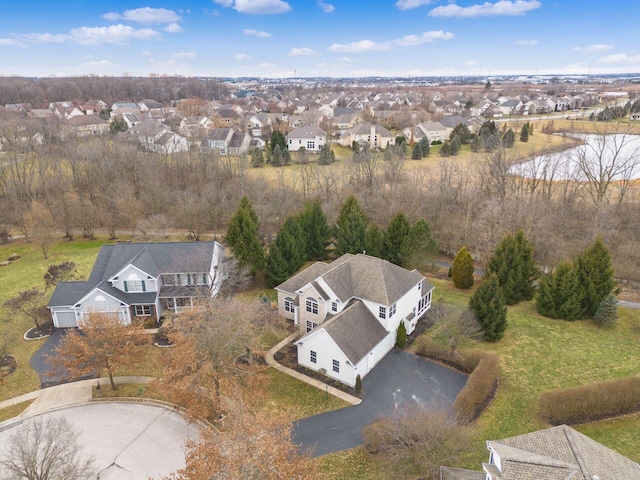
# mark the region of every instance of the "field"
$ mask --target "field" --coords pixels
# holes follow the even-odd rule
[[[536,313],[532,301],[509,308],[509,325],[505,337],[497,343],[466,343],[461,348],[479,348],[496,352],[501,360],[502,371],[499,391],[493,402],[476,423],[477,440],[474,455],[463,467],[477,469],[486,458],[485,440],[515,435],[546,427],[535,415],[538,395],[545,390],[640,374],[640,311],[620,307],[618,324],[613,328],[601,329],[586,321],[568,322],[543,318]],[[43,283],[42,276],[49,264],[70,260],[76,263],[81,274],[87,276],[103,239],[58,242],[51,250],[51,257],[45,261],[36,244],[13,244],[0,246],[0,260],[16,252],[21,258],[7,267],[0,267],[1,303],[22,289]],[[267,370],[268,409],[281,413],[285,412],[293,419],[341,407],[343,403],[277,372]],[[18,358],[18,370],[6,379],[0,391],[0,401],[38,388],[38,378],[29,366],[29,359],[44,340],[26,342],[21,336],[32,324],[3,309],[2,324],[11,353]],[[636,461],[640,461],[640,414],[577,427],[580,431]],[[323,470],[332,471],[332,478],[380,478],[379,465],[361,449],[330,455],[322,459]],[[451,304],[466,305],[471,292],[456,290],[449,281],[433,278],[436,288],[434,301],[441,299]],[[150,349],[148,356],[137,366],[122,374],[158,374],[163,362],[163,356],[172,354],[170,349]],[[248,298],[256,298],[257,290],[247,294]]]

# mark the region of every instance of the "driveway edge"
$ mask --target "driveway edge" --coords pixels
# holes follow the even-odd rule
[[[298,333],[293,333],[273,347],[268,351],[265,358],[268,365],[277,370],[305,383],[354,405],[360,404],[362,400],[327,384],[315,379],[309,377],[292,369],[279,364],[274,358],[275,353],[292,341],[298,336]]]

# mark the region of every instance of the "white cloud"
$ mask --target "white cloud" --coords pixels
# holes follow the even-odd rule
[[[333,5],[326,3],[322,0],[317,0],[317,5],[321,8],[324,13],[330,13],[334,11],[336,9]]]
[[[125,11],[121,14],[116,12],[110,12],[102,15],[102,18],[113,21],[118,20],[122,20],[146,24],[157,24],[178,22],[182,19],[175,11],[162,8],[158,8],[145,7]]]
[[[117,66],[109,60],[98,60],[96,61],[90,61],[80,64],[79,67],[85,69],[109,69]]]
[[[432,0],[398,0],[395,5],[399,10],[407,10],[417,8],[432,3]]]
[[[231,7],[241,13],[260,15],[263,14],[272,14],[285,13],[291,10],[291,6],[287,3],[281,0],[214,0],[214,2],[224,7]]]
[[[599,64],[605,64],[609,65],[616,64],[626,64],[624,65],[633,64],[640,64],[640,55],[629,55],[625,53],[620,53],[618,54],[614,54],[602,57],[596,62]]]
[[[310,56],[317,55],[318,53],[312,49],[308,48],[292,48],[287,54],[287,56],[292,57],[306,56]]]
[[[129,26],[119,24],[106,27],[82,27],[70,30],[71,41],[78,44],[85,45],[112,44],[122,44],[127,43],[133,40],[154,40],[160,37],[159,32],[148,28],[137,30]]]
[[[243,61],[250,60],[252,57],[244,53],[240,53],[235,55],[234,59],[238,61]]]
[[[265,62],[257,64],[257,67],[267,69],[271,69],[275,68],[275,64]]]
[[[315,63],[314,66],[316,68],[326,68],[330,65],[329,64],[325,62],[321,62],[319,63]]]
[[[606,51],[611,50],[615,47],[614,46],[610,44],[594,44],[584,47],[574,47],[573,50],[578,51],[583,51],[589,53]]]
[[[538,44],[538,41],[534,39],[529,39],[531,40],[519,40],[514,43],[515,46],[533,46]]]
[[[21,39],[31,44],[52,43],[75,43],[81,45],[122,44],[126,44],[133,40],[157,40],[160,36],[159,32],[149,28],[141,29],[135,29],[129,26],[119,24],[106,27],[81,27],[73,29],[67,34],[32,33],[20,35]]]
[[[349,57],[342,57],[338,59],[338,62],[343,63],[352,63],[353,61],[353,59]]]
[[[186,59],[192,59],[197,57],[197,54],[193,52],[177,52],[179,53],[171,54],[170,58],[175,60]]]
[[[396,40],[392,41],[393,44],[400,46],[416,46],[425,43],[427,43],[438,40],[449,40],[454,38],[454,34],[440,30],[438,31],[433,31],[425,32],[420,35],[408,35]]]
[[[273,35],[269,33],[264,31],[260,31],[252,29],[244,29],[242,33],[249,36],[252,36],[260,38],[269,38]]]
[[[26,46],[28,45],[23,42],[21,42],[17,40],[8,38],[0,38],[0,46]]]
[[[362,40],[357,42],[353,42],[349,44],[334,44],[329,47],[329,51],[337,53],[360,53],[370,51],[382,51],[387,50],[394,46],[405,47],[418,45],[438,40],[446,40],[453,39],[454,35],[449,32],[440,31],[435,31],[425,32],[420,35],[409,35],[396,39],[384,42],[374,42],[370,40]]]
[[[471,60],[464,63],[465,66],[478,66],[479,64],[479,62],[475,60]]]
[[[165,31],[169,33],[180,33],[184,32],[184,30],[179,24],[175,23],[171,23],[164,28]]]
[[[537,0],[500,0],[495,3],[487,2],[483,4],[478,4],[467,7],[461,7],[453,3],[445,6],[436,7],[429,12],[429,15],[435,17],[446,17],[469,18],[483,16],[516,16],[523,15],[529,11],[537,9],[541,7],[541,3]]]

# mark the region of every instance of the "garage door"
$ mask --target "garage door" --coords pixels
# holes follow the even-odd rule
[[[76,319],[75,312],[71,311],[69,312],[55,312],[55,320],[54,325],[59,328],[64,328],[77,327],[77,323]]]

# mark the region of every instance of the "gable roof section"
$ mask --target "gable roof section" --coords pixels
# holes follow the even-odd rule
[[[338,314],[334,316],[300,338],[298,342],[310,337],[319,331],[324,330],[345,355],[351,364],[355,365],[389,334],[376,318],[361,301],[355,301]]]
[[[302,288],[306,285],[319,278],[326,272],[347,260],[354,255],[349,254],[345,254],[330,264],[322,262],[317,262],[295,275],[276,287],[274,289],[293,294]]]

